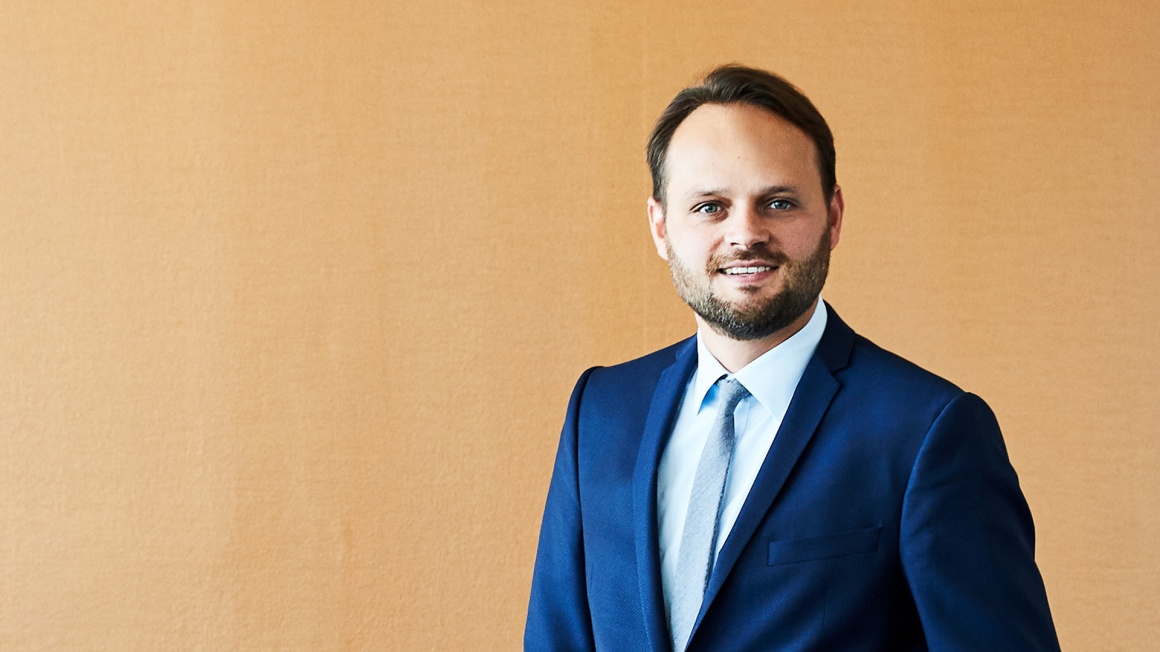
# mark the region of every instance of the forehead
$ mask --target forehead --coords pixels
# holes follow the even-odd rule
[[[696,109],[679,125],[672,137],[665,160],[665,167],[668,186],[665,193],[682,192],[690,187],[712,186],[738,192],[774,185],[785,185],[820,189],[821,183],[815,144],[802,130],[769,111],[747,104],[707,104]]]

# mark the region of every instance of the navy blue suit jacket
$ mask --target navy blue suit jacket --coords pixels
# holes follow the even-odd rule
[[[710,651],[755,650],[989,650],[1058,650],[1043,584],[1034,560],[1032,521],[993,414],[982,400],[857,336],[828,306],[830,318],[817,351],[808,364],[765,461],[718,558],[688,649]],[[657,468],[686,384],[696,366],[695,340],[690,339],[631,362],[584,372],[572,394],[551,481],[541,531],[525,635],[526,650],[670,650],[660,580],[656,502]]]

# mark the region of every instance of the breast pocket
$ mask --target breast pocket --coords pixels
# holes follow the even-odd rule
[[[877,551],[881,527],[869,528],[833,534],[803,538],[769,541],[767,564],[772,566],[869,553]]]

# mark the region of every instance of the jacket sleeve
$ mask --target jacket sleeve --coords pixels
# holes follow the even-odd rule
[[[585,563],[578,478],[577,446],[579,430],[579,408],[584,387],[593,369],[589,369],[580,377],[572,394],[562,432],[543,517],[533,577],[524,641],[525,650],[595,650],[585,580]]]
[[[1008,457],[997,422],[989,407],[975,395],[961,394],[948,403],[927,433],[909,479],[903,506],[900,551],[904,572],[914,599],[928,647],[932,652],[956,650],[1024,651],[1059,650],[1043,583],[1034,559],[1034,535],[1031,515]]]

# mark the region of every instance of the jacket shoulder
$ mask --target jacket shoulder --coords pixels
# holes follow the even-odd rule
[[[695,363],[695,337],[691,337],[661,349],[637,358],[617,364],[591,369],[587,383],[589,389],[619,388],[621,392],[634,388],[654,386],[662,373],[671,366],[680,358],[687,356]]]
[[[947,407],[967,393],[954,383],[894,353],[880,347],[862,336],[855,336],[847,367],[836,371],[835,377],[842,386],[839,396],[841,405],[856,414],[865,425],[876,425],[895,433],[908,432],[916,436],[926,433]],[[983,409],[990,411],[980,399]]]
[[[852,390],[855,395],[872,400],[882,400],[888,404],[896,401],[947,404],[955,397],[964,393],[958,386],[902,357],[879,346],[867,338],[853,331],[827,303],[830,319],[815,356],[834,376],[846,390]]]
[[[963,390],[950,381],[898,355],[879,346],[861,335],[856,335],[850,358],[849,372],[867,376],[876,381],[915,391],[952,395],[962,394]]]

